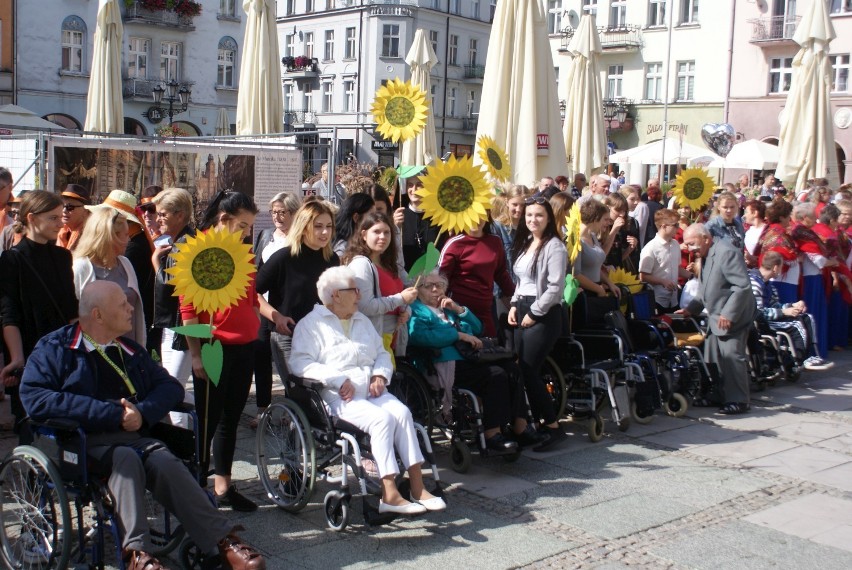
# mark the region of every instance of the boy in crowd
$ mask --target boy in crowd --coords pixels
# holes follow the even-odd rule
[[[639,262],[639,272],[640,280],[651,285],[658,311],[662,313],[672,313],[678,308],[678,277],[693,278],[693,274],[680,266],[681,257],[679,244],[673,239],[678,227],[678,213],[668,209],[660,209],[654,215],[654,222],[657,229],[656,235],[642,249]]]

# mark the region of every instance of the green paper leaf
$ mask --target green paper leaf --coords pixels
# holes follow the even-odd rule
[[[415,261],[409,272],[409,279],[415,279],[418,277],[427,275],[435,269],[439,260],[440,254],[434,244],[430,242],[428,243],[426,253]]]
[[[416,176],[422,172],[426,167],[422,165],[412,165],[410,166],[400,165],[396,168],[399,178],[408,178]]]
[[[217,339],[213,343],[201,345],[201,356],[204,369],[213,385],[218,387],[221,376],[223,365],[223,350],[221,342]]]
[[[194,324],[192,325],[185,325],[172,327],[168,328],[177,334],[181,334],[185,336],[197,338],[212,338],[214,327],[208,324]]]
[[[573,275],[570,274],[565,277],[565,287],[563,293],[563,297],[567,305],[572,305],[574,301],[575,301],[580,289],[579,283]]]

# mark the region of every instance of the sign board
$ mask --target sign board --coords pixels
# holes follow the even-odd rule
[[[375,141],[371,141],[371,149],[379,151],[386,150],[395,150],[399,148],[398,144],[391,141],[381,140]]]

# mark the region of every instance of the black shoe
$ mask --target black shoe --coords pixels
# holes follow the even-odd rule
[[[517,451],[518,445],[515,441],[507,440],[502,434],[498,433],[485,440],[486,447],[489,451],[501,453],[511,453]]]
[[[548,450],[563,441],[567,439],[567,435],[564,431],[561,426],[556,428],[547,428],[548,439],[533,447],[533,451],[539,452]]]
[[[540,444],[548,439],[548,435],[545,433],[538,432],[529,425],[528,424],[524,431],[518,434],[513,434],[513,437],[520,447],[528,447]]]
[[[230,485],[227,491],[222,495],[216,495],[216,502],[219,507],[231,507],[234,511],[245,512],[252,512],[257,511],[258,505],[237,491],[235,485]]]
[[[746,413],[750,411],[750,405],[747,403],[731,402],[727,403],[719,409],[718,413],[725,415],[735,415],[742,414]]]

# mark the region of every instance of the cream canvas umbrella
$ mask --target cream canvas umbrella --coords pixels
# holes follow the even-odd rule
[[[435,128],[432,109],[430,70],[439,62],[430,42],[427,38],[423,29],[416,29],[412,45],[406,57],[406,62],[411,70],[411,83],[420,87],[426,95],[426,101],[429,108],[423,130],[415,137],[402,143],[400,164],[410,166],[416,165],[427,166],[434,161],[437,155],[437,148]]]
[[[28,109],[11,104],[0,106],[0,127],[11,129],[22,129],[20,130],[35,129],[65,130],[65,128],[55,123],[43,119]]]
[[[817,177],[827,177],[831,186],[837,187],[839,183],[830,101],[832,70],[829,60],[829,44],[836,36],[832,23],[823,0],[812,0],[808,11],[804,16],[792,37],[801,47],[793,61],[792,79],[782,118],[779,140],[779,158],[775,175],[788,186],[798,190],[806,187],[806,180]]]
[[[602,51],[598,34],[595,24],[595,15],[586,13],[582,18],[568,49],[572,59],[566,75],[566,89],[567,95],[563,129],[565,145],[569,165],[573,173],[583,173],[590,175],[597,172],[607,161],[606,129],[603,119],[603,105],[598,62],[598,58]]]
[[[124,133],[124,118],[121,69],[123,28],[122,19],[118,0],[99,0],[97,20],[93,43],[93,56],[87,102],[87,107],[84,131],[112,133]]]
[[[216,126],[214,132],[214,136],[226,136],[230,135],[230,121],[227,109],[225,108],[221,108],[218,110]]]
[[[562,132],[556,81],[545,18],[540,0],[501,0],[497,5],[489,42],[482,89],[483,94],[477,129],[477,139],[483,135],[489,136],[507,153],[512,169],[512,180],[518,183],[529,184],[546,175],[554,176],[566,173],[567,167],[565,148]],[[478,153],[474,153],[474,163],[481,163]]]
[[[647,165],[660,164],[663,142],[662,138],[660,140],[627,150],[618,152],[609,156],[609,163],[643,164]],[[663,159],[663,164],[686,164],[690,159],[711,156],[707,149],[683,142],[674,138],[667,138],[665,145],[665,155]]]
[[[717,158],[710,163],[708,167],[715,168],[765,170],[775,168],[779,159],[779,147],[756,139],[749,139],[733,146],[726,158]]]
[[[283,131],[283,111],[282,90],[276,22],[275,0],[243,0],[243,8],[247,15],[241,62],[241,76],[236,115],[237,135],[277,133]]]

